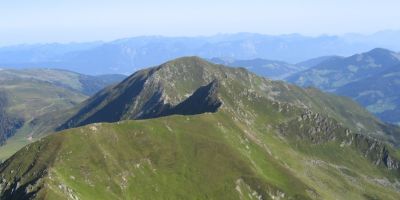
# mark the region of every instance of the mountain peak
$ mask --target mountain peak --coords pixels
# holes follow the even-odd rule
[[[390,53],[394,52],[388,49],[382,48],[375,48],[366,53],[380,53],[378,52],[383,53]]]
[[[166,62],[157,67],[159,70],[165,68],[181,68],[181,70],[194,70],[197,68],[215,68],[217,65],[210,62],[202,58],[195,56],[187,56],[185,57],[177,58],[173,60]]]
[[[209,62],[204,59],[200,57],[196,56],[183,56],[185,57],[180,57],[167,62],[165,63],[169,63],[184,62],[207,62],[207,63]]]
[[[289,104],[294,107],[302,108],[310,108],[319,106],[301,103],[310,101],[307,92],[297,87],[276,81],[272,81],[255,75],[244,69],[216,65],[198,57],[183,57],[165,63],[157,67],[140,71],[127,78],[121,83],[111,88],[106,89],[92,97],[79,106],[70,117],[59,126],[57,130],[98,122],[115,122],[120,120],[153,118],[173,114],[195,114],[213,112],[220,108],[225,111],[242,113],[241,109],[248,111],[249,107],[237,108],[246,105],[241,101],[252,102],[262,98],[276,104]],[[195,112],[185,112],[188,104],[204,108]],[[379,130],[379,127],[372,124],[364,124],[370,130]],[[342,117],[336,119],[355,128],[356,122],[341,121]],[[371,117],[368,113],[360,110],[360,116]],[[247,115],[243,120],[250,121]]]
[[[87,101],[81,106],[80,111],[73,116],[68,121],[58,128],[59,129],[83,125],[95,122],[112,122],[124,119],[141,119],[166,115],[166,114],[185,114],[185,106],[190,103],[205,108],[203,112],[211,112],[219,107],[221,103],[218,99],[216,89],[218,82],[225,77],[226,71],[239,69],[227,68],[213,64],[201,58],[193,56],[180,58],[170,61],[153,68],[139,71],[126,79],[126,80],[112,88],[107,89],[99,93]],[[199,97],[197,99],[189,98],[193,96]],[[81,113],[85,113],[84,117]]]
[[[376,58],[380,58],[390,56],[392,56],[396,53],[392,51],[387,49],[381,48],[375,48],[363,54],[368,55]]]

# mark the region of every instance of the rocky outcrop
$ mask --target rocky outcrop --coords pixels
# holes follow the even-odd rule
[[[60,130],[98,122],[113,122],[130,119],[144,119],[176,114],[198,114],[208,112],[215,112],[222,103],[217,99],[217,89],[219,84],[217,76],[223,74],[223,70],[199,58],[183,58],[179,60],[166,63],[159,66],[139,71],[132,75],[116,86],[103,90],[82,104],[76,113],[55,129]]]
[[[360,152],[363,156],[367,158],[376,165],[385,167],[390,170],[396,170],[400,175],[400,160],[393,155],[392,146],[382,141],[364,134],[356,133],[345,127],[336,121],[328,117],[326,117],[318,113],[313,112],[309,110],[304,110],[298,117],[297,119],[293,119],[281,124],[278,128],[280,134],[296,140],[305,140],[310,142],[315,145],[322,144],[329,142],[336,142],[340,147],[349,146]]]
[[[218,82],[219,81],[215,80],[210,83],[197,89],[194,93],[185,100],[177,105],[172,107],[170,104],[165,105],[161,101],[157,107],[160,109],[149,110],[145,110],[146,113],[142,115],[141,119],[151,118],[176,114],[185,115],[192,115],[204,113],[209,112],[216,112],[222,103],[218,98],[217,89],[218,91]]]
[[[362,154],[370,160],[376,165],[380,165],[385,167],[389,169],[390,170],[398,170],[399,172],[400,167],[400,163],[399,159],[394,157],[391,152],[391,148],[389,145],[382,142],[373,138],[369,137],[359,134],[353,134],[350,141]]]

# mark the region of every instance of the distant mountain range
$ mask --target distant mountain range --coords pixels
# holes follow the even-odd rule
[[[254,73],[261,76],[276,80],[282,80],[298,72],[303,71],[312,67],[324,61],[336,58],[339,56],[325,56],[321,57],[315,58],[308,60],[296,64],[292,64],[281,61],[262,59],[261,58],[246,60],[237,60],[230,58],[212,58],[208,60],[214,63],[226,65],[234,67],[241,67],[245,68]]]
[[[247,69],[261,76],[267,77],[272,79],[279,80],[283,79],[291,75],[304,69],[304,67],[291,64],[281,61],[277,61],[262,59],[240,60],[227,59],[215,58],[211,58],[210,61],[217,64],[222,64],[231,66],[236,67],[242,67]]]
[[[334,57],[319,63],[307,70],[299,72],[287,78],[288,81],[301,86],[312,86],[341,95],[351,97],[377,116],[384,121],[394,123],[400,124],[400,54],[386,49],[377,48],[365,53],[355,55],[348,57]]]
[[[205,58],[230,58],[236,60],[250,60],[259,58],[270,60],[281,60],[288,63],[297,63],[312,58],[330,55],[348,56],[358,52],[362,52],[377,47],[383,47],[400,51],[400,32],[386,31],[367,36],[352,34],[340,36],[327,36],[309,37],[296,34],[276,36],[247,33],[229,34],[224,34],[206,37],[164,37],[158,36],[136,37],[107,42],[60,44],[24,45],[0,48],[0,66],[11,67],[49,67],[62,68],[87,74],[129,74],[139,69],[150,66],[155,66],[168,60],[183,56],[199,56]]]
[[[214,64],[197,57],[184,57],[134,73],[119,84],[105,88],[77,106],[60,114],[69,116],[62,121],[53,121],[47,125],[63,131],[40,139],[22,149],[0,165],[0,198],[5,199],[174,199],[392,199],[399,199],[400,156],[393,145],[398,145],[399,129],[381,122],[350,99],[324,93],[315,89],[305,89],[279,81],[273,81],[256,75],[245,69]],[[54,113],[47,116],[60,119]]]

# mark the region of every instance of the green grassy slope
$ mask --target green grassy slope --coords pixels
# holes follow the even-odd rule
[[[40,199],[177,199],[256,199],[260,197],[264,199],[280,198],[285,199],[363,199],[367,197],[383,199],[397,199],[400,195],[394,189],[380,185],[378,180],[385,180],[387,171],[373,165],[369,161],[358,154],[354,149],[333,144],[293,146],[291,143],[272,132],[249,132],[250,128],[243,129],[241,124],[233,121],[228,114],[218,113],[193,116],[173,116],[149,120],[125,121],[109,124],[94,124],[79,128],[69,130],[45,138],[24,148],[0,167],[3,180],[1,185],[3,198],[25,198],[31,196]],[[337,159],[334,150],[343,157]],[[343,162],[344,158],[350,162]]]
[[[23,127],[17,130],[15,137],[12,134],[8,136],[6,144],[0,147],[0,160],[4,160],[10,156],[23,146],[37,139],[31,137],[34,133],[42,131],[36,123],[40,125],[41,121],[36,119],[39,117],[44,118],[49,123],[53,122],[58,118],[51,117],[52,113],[64,113],[64,110],[71,108],[85,100],[88,96],[108,85],[123,79],[125,76],[119,75],[88,76],[68,71],[52,69],[30,69],[18,70],[4,69],[0,71],[0,89],[7,99],[7,105],[4,109],[6,113],[18,118],[25,122]]]
[[[37,117],[53,112],[61,112],[62,110],[70,108],[83,101],[87,96],[64,88],[55,86],[49,83],[34,81],[17,81],[13,83],[9,82],[0,85],[0,89],[6,92],[9,101],[6,109],[8,113],[12,113],[20,118],[25,122],[23,127],[16,132],[18,139],[14,140],[8,140],[5,145],[0,147],[0,160],[8,157],[15,152],[10,149],[19,149],[24,145],[30,143],[30,137],[32,134],[33,129],[29,125],[30,122]]]

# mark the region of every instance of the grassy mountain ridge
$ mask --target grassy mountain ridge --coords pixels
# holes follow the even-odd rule
[[[217,80],[222,91],[227,90],[231,92],[230,96],[236,96],[234,90],[249,90],[263,97],[282,103],[288,103],[298,107],[308,108],[316,112],[324,113],[349,127],[355,131],[360,131],[376,135],[384,135],[382,128],[385,125],[375,118],[365,110],[350,100],[340,97],[323,93],[313,89],[301,90],[303,89],[277,81],[273,81],[259,77],[243,69],[228,68],[222,65],[215,65],[197,57],[185,57],[168,62],[156,67],[143,70],[137,72],[116,86],[108,88],[100,92],[86,101],[78,107],[78,111],[60,129],[82,125],[97,122],[114,122],[126,119],[139,119],[144,118],[154,112],[157,114],[164,107],[174,107],[189,97],[201,86],[206,85],[215,80]]]
[[[95,185],[101,182],[102,174],[121,174],[114,177],[113,180],[105,181],[110,183],[109,187],[87,187],[83,179],[81,183],[77,175],[76,177],[77,183],[76,187],[68,189],[65,191],[81,190],[80,186],[87,189],[86,198],[97,198],[104,199],[116,197],[129,198],[130,194],[144,198],[209,198],[215,197],[235,198],[240,197],[235,188],[242,187],[243,193],[257,190],[252,198],[268,192],[275,194],[276,188],[264,180],[257,178],[257,173],[246,158],[242,156],[220,135],[212,134],[217,125],[210,127],[210,121],[207,117],[200,120],[188,119],[193,122],[179,123],[166,119],[169,128],[176,131],[170,133],[163,123],[158,120],[151,120],[147,122],[123,123],[115,129],[109,126],[112,135],[106,134],[99,127],[94,140],[100,144],[111,137],[125,143],[117,143],[118,147],[110,143],[100,147],[95,143],[84,145],[89,149],[94,148],[100,150],[112,159],[116,159],[116,163],[109,165],[104,163],[106,167],[104,172],[98,171],[96,176],[90,175],[86,178]],[[79,134],[67,134],[64,140],[68,140],[59,151],[62,155],[65,150],[77,148],[75,141],[71,140],[70,136],[79,136]],[[60,191],[49,188],[45,193],[45,197],[64,195],[63,193],[56,195]],[[56,162],[51,165],[55,168],[69,165],[69,162]],[[68,171],[53,172],[56,173],[74,174],[75,170],[79,173],[79,168],[69,170],[65,169],[60,169]],[[120,144],[126,149],[122,155],[109,148],[121,148]],[[293,178],[293,181],[298,182],[298,188],[307,188],[300,181]],[[92,168],[90,159],[81,166]],[[132,166],[132,171],[121,172],[128,166]],[[284,170],[277,168],[283,176],[288,176]],[[190,187],[198,187],[189,193],[185,191]],[[94,191],[104,191],[92,197]],[[158,131],[148,134],[149,129],[154,129]],[[257,189],[259,185],[264,185],[269,191],[264,188]],[[191,131],[196,125],[198,131]],[[141,190],[138,185],[146,185]],[[92,158],[96,159],[97,155],[93,153]],[[178,175],[175,170],[182,170]],[[67,160],[76,162],[75,158]],[[210,173],[209,169],[213,169],[214,173]],[[210,183],[204,185],[204,181]],[[289,185],[285,187],[294,187]],[[97,180],[91,179],[96,177]],[[64,137],[57,135],[56,137]]]
[[[381,185],[373,180],[384,180],[388,172],[392,178],[397,176],[395,172],[374,165],[347,144],[341,147],[340,141],[333,141],[307,146],[307,142],[289,137],[282,138],[271,130],[259,130],[255,128],[244,128],[244,123],[232,119],[230,115],[218,113],[192,116],[171,116],[147,120],[117,122],[113,124],[94,124],[74,129],[70,129],[43,139],[25,148],[1,165],[0,169],[3,178],[2,185],[2,196],[8,198],[69,199],[149,198],[156,199],[172,198],[177,199],[213,198],[244,199],[270,198],[295,199],[331,199],[344,198],[363,199],[367,197],[390,199],[397,199],[399,194],[392,188],[392,180],[385,181],[390,187]],[[347,161],[330,154],[315,155],[313,148],[332,151],[336,148],[338,155],[349,156]]]
[[[326,94],[314,89],[304,89],[278,81],[272,81],[255,75],[246,70],[216,65],[196,57],[187,57],[171,61],[156,67],[139,71],[117,85],[106,88],[73,110],[74,114],[60,129],[71,128],[44,138],[26,147],[0,165],[0,195],[4,198],[63,199],[149,199],[350,199],[399,199],[400,157],[398,151],[383,140],[391,136],[381,123],[349,99]],[[199,110],[186,109],[198,105]]]

